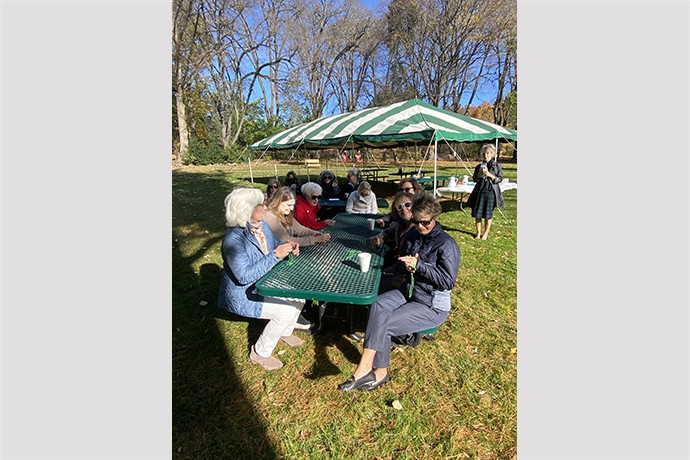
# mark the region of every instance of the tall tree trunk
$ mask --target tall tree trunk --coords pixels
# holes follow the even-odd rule
[[[184,100],[184,90],[178,86],[176,93],[176,102],[179,138],[179,149],[177,161],[181,161],[183,157],[187,152],[189,147],[189,132],[186,117],[186,108]]]

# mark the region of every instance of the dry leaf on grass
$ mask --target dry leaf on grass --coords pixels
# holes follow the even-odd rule
[[[486,391],[484,390],[480,391],[477,393],[480,395],[482,395],[486,394]]]
[[[397,410],[402,410],[402,406],[399,400],[396,400],[392,402],[392,407]]]
[[[512,354],[516,354],[517,352],[517,348],[514,347],[510,349],[510,351]]]
[[[281,350],[277,352],[278,355],[282,355],[287,351],[285,350]]]
[[[203,300],[199,302],[199,305],[202,306],[206,306],[208,303],[209,302]]]

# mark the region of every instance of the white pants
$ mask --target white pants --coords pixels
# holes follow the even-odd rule
[[[293,332],[294,326],[306,301],[299,299],[289,299],[273,297],[265,297],[260,318],[270,320],[265,327],[261,335],[255,344],[254,348],[257,354],[263,357],[268,357],[272,355],[273,350],[282,336],[290,336]]]

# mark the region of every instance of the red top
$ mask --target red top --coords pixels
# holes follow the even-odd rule
[[[318,204],[315,206],[311,205],[303,196],[298,196],[296,205],[294,211],[294,217],[300,224],[313,230],[321,230],[327,225],[325,221],[317,221],[317,213],[321,208]]]

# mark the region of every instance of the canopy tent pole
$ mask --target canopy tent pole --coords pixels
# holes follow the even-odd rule
[[[343,147],[338,154],[338,156],[343,165],[344,169],[344,173],[346,177],[347,174],[347,166],[345,162],[342,158],[342,153],[346,148],[346,147],[352,136],[352,134],[350,134],[346,140],[343,145]]]
[[[434,131],[434,176],[433,195],[434,197],[441,194],[437,191],[437,160],[438,150],[437,148],[438,142],[436,138],[436,131]]]
[[[465,158],[467,159],[463,159],[461,154],[460,156],[448,142],[444,137],[444,140],[451,150],[456,158],[459,157],[463,162],[463,166],[471,177],[472,173],[473,174],[467,167],[468,166],[464,163],[470,162],[466,154]]]
[[[418,169],[417,176],[419,177],[421,174],[422,169],[424,164],[426,160],[429,155],[430,150],[433,143],[433,138],[427,147],[425,154],[423,159],[422,160]]]
[[[251,151],[248,156],[248,162],[250,175],[250,179],[251,183],[254,183],[253,176],[253,172],[251,162]]]

